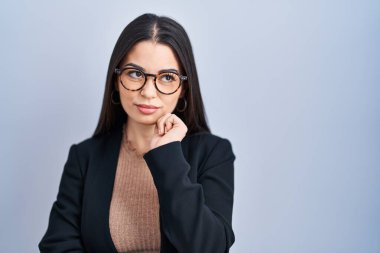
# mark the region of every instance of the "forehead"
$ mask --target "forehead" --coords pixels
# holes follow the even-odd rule
[[[179,70],[179,63],[177,58],[173,50],[169,46],[162,44],[154,42],[150,40],[148,41],[143,41],[139,42],[133,46],[126,56],[123,62],[123,65],[130,63],[136,64],[142,67],[149,72],[156,72],[162,69],[167,69],[171,68]]]

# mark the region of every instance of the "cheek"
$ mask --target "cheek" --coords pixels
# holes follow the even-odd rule
[[[133,96],[123,91],[120,93],[120,97],[122,108],[123,106],[124,111],[129,112],[132,110],[133,110]]]
[[[178,99],[177,95],[175,98],[171,98],[169,99],[163,100],[163,104],[165,105],[165,113],[173,113],[177,104]]]

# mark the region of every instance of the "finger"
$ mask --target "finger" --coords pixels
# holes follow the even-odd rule
[[[172,114],[168,113],[164,115],[158,120],[157,126],[158,124],[158,129],[160,134],[163,134],[165,129],[164,130],[165,126],[165,122],[168,117],[170,117],[170,115]]]
[[[172,114],[170,116],[165,119],[164,126],[164,133],[166,133],[171,129],[172,129],[175,123],[175,116],[176,115]]]
[[[164,125],[165,127],[165,133],[169,131],[171,129],[172,129],[175,122],[175,118],[173,114],[167,118]]]
[[[164,124],[167,118],[170,117],[171,114],[169,113],[167,113],[158,120],[157,123],[159,134],[163,134],[164,132]]]

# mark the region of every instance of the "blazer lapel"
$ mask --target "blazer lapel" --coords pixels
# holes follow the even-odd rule
[[[85,239],[92,241],[86,246],[89,246],[91,252],[108,252],[112,251],[116,253],[117,251],[111,237],[109,226],[109,212],[112,196],[115,176],[122,137],[122,127],[118,127],[108,134],[100,138],[99,143],[94,149],[93,157],[91,159],[89,166],[88,174],[86,178],[86,199],[84,200],[85,206],[82,218],[85,221],[83,225],[87,232],[83,234],[92,235]],[[97,244],[97,246],[93,248],[89,245],[93,246]]]

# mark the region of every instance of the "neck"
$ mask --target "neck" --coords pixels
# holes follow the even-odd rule
[[[140,153],[145,153],[149,150],[150,146],[150,143],[152,139],[153,138],[155,125],[154,124],[152,125],[142,124],[132,120],[129,118],[127,121],[127,127],[126,131],[127,133],[128,139],[131,143],[137,150]]]

